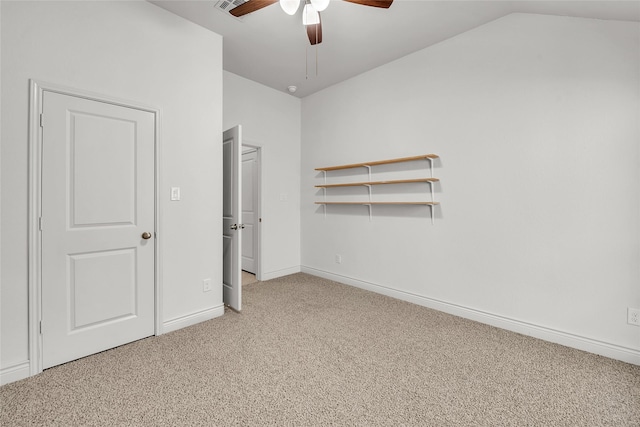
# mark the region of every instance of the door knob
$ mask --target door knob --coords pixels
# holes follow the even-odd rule
[[[245,227],[245,225],[244,224],[240,224],[237,226],[241,229],[244,229]]]
[[[238,228],[238,225],[236,224],[234,224],[230,226],[230,229],[235,230],[239,229]]]
[[[144,232],[141,237],[146,240],[151,238],[152,236],[153,235],[149,232]]]

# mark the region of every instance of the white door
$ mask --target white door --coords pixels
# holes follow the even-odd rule
[[[223,300],[226,305],[237,311],[241,311],[241,263],[242,231],[241,168],[241,127],[237,126],[224,132],[223,137]]]
[[[154,311],[155,215],[154,210],[155,118],[153,113],[83,98],[45,91],[43,95],[42,138],[42,270],[42,345],[43,369],[124,344],[154,334]]]
[[[258,229],[257,218],[257,197],[258,193],[257,188],[258,183],[257,158],[257,149],[242,154],[242,222],[244,226],[242,233],[242,270],[255,274],[256,268],[257,234]]]

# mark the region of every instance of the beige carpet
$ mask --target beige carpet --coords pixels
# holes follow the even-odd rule
[[[640,367],[526,337],[311,276],[298,274],[244,287],[243,313],[228,312],[220,318],[158,337],[146,339],[45,371],[42,375],[0,387],[0,426],[260,426],[264,425],[295,426],[640,426]]]
[[[258,281],[255,275],[246,271],[243,270],[241,273],[241,278],[242,284],[243,286],[254,283]]]

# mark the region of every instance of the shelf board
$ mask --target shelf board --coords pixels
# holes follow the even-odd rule
[[[428,206],[439,205],[439,202],[431,202],[425,201],[423,202],[315,202],[315,204],[324,205],[421,205]]]
[[[388,164],[411,161],[417,160],[430,159],[434,159],[440,157],[435,154],[427,154],[423,155],[392,159],[369,162],[359,163],[337,166],[319,168],[314,169],[320,171],[330,171],[362,167]]]
[[[316,185],[315,188],[332,188],[341,187],[364,186],[394,184],[417,183],[430,183],[439,181],[439,178],[419,178],[417,179],[411,179],[393,180],[383,181],[361,182],[350,183],[328,184]]]

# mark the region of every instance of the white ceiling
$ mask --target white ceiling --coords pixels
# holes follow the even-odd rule
[[[303,97],[376,67],[511,13],[519,12],[640,22],[640,0],[612,1],[544,1],[540,0],[490,1],[479,0],[467,1],[395,0],[389,9],[367,7],[338,0],[334,0],[322,14],[323,42],[315,48],[310,46],[301,19],[301,10],[294,16],[286,15],[277,3],[238,19],[215,7],[218,0],[191,0],[163,1],[151,2],[186,19],[213,31],[223,36],[223,66],[225,70],[287,93],[287,86],[294,85],[298,87],[295,96]]]

